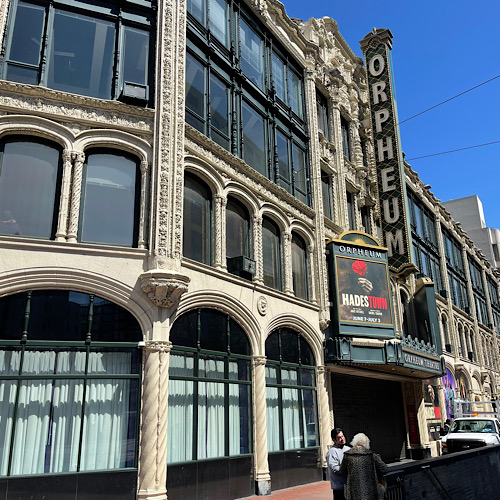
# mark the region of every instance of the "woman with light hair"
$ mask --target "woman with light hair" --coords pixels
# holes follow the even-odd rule
[[[363,433],[358,433],[353,438],[351,444],[352,448],[344,453],[343,459],[340,472],[348,477],[344,489],[344,493],[346,500],[379,500],[384,498],[385,489],[384,484],[384,476],[387,472],[387,465],[376,455],[370,449],[370,439]]]

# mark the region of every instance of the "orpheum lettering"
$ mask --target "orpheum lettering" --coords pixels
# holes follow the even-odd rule
[[[392,35],[389,30],[374,30],[361,41],[361,47],[365,55],[369,83],[375,153],[382,220],[382,229],[385,245],[388,250],[389,267],[396,273],[406,275],[412,272],[416,269],[411,261],[411,253],[406,213],[404,173],[396,125],[397,119],[393,98],[389,52],[392,46]]]

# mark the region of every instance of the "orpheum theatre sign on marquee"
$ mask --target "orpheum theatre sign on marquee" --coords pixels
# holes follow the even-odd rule
[[[389,282],[387,255],[387,250],[379,246],[375,239],[363,233],[347,232],[342,235],[339,240],[334,240],[327,244],[329,265],[331,269],[330,273],[332,285],[331,296],[336,298],[332,305],[332,326],[336,335],[390,338],[394,336],[394,324]]]
[[[380,201],[383,238],[388,251],[389,265],[392,271],[403,276],[413,273],[416,269],[412,262],[412,255],[410,235],[408,227],[404,173],[397,123],[397,116],[396,105],[392,88],[391,61],[392,34],[388,29],[379,30],[373,29],[360,43],[365,56],[369,84],[371,109],[377,171],[378,189]]]

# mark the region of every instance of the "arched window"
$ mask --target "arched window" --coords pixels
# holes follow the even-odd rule
[[[140,327],[132,315],[117,305],[96,296],[72,291],[38,290],[0,298],[0,416],[0,476],[11,476],[119,469],[137,467],[137,432],[140,385],[140,353],[136,345],[142,338]]]
[[[232,273],[238,274],[242,267],[235,259],[242,257],[251,257],[250,218],[249,213],[245,206],[233,199],[229,197],[226,207],[226,252],[228,271]]]
[[[184,314],[176,320],[169,335],[173,346],[170,357],[169,374],[169,417],[167,447],[167,462],[172,463],[237,456],[251,453],[251,353],[248,338],[239,325],[227,314],[212,309],[197,309]]]
[[[263,274],[264,284],[275,289],[281,290],[281,244],[280,231],[277,225],[268,218],[264,218],[262,226],[263,266]]]
[[[303,299],[308,300],[309,296],[308,278],[307,255],[307,250],[306,245],[303,239],[297,235],[293,233],[291,242],[292,264],[293,287],[295,296]]]
[[[0,142],[0,234],[7,235],[21,235],[49,239],[54,238],[56,229],[61,179],[61,153],[59,148],[43,141],[16,137],[8,137]]]
[[[212,264],[211,249],[211,235],[212,217],[211,213],[212,207],[212,193],[207,185],[192,175],[186,174],[184,186],[183,243],[183,254],[184,256],[202,263],[208,264]]]
[[[80,225],[80,241],[128,246],[137,246],[139,218],[140,186],[139,169],[135,158],[107,151],[93,151],[88,154],[86,163],[84,167],[84,177],[82,193],[82,213]]]
[[[266,341],[266,390],[267,412],[267,436],[269,452],[311,447],[318,447],[316,386],[315,377],[315,363],[313,353],[306,341],[296,332],[287,328],[281,328],[271,333]]]

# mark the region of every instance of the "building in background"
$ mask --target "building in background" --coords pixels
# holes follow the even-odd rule
[[[474,195],[443,202],[443,206],[449,211],[454,219],[464,228],[468,235],[484,254],[489,262],[496,268],[500,268],[500,229],[492,228],[486,226],[485,218],[482,204],[477,195]]]
[[[385,461],[439,455],[439,425],[453,411],[455,399],[486,400],[498,392],[499,361],[497,336],[500,326],[499,275],[402,157],[394,113],[387,59],[393,39],[388,30],[376,30],[363,39],[369,67],[351,51],[333,19],[292,20],[280,2],[207,0],[186,3],[148,0],[0,1],[1,60],[0,73],[0,498],[31,498],[32,492],[69,499],[205,499],[230,500],[322,479],[332,426],[341,425],[349,436],[364,430]]]

